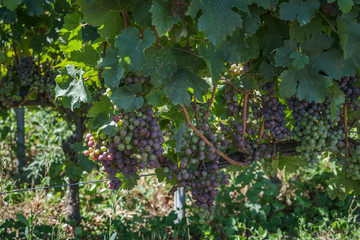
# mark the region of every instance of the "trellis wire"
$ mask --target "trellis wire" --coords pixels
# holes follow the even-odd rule
[[[74,183],[61,185],[50,186],[38,187],[34,188],[20,189],[7,192],[0,192],[0,195],[3,195],[8,194],[21,192],[38,190],[45,189],[49,189],[54,188],[71,186],[92,183],[102,182],[114,180],[118,180],[127,179],[145,177],[150,176],[154,176],[167,174],[169,173],[153,173],[155,174],[150,174],[135,176],[136,175],[119,178],[107,179],[95,180],[91,181]]]

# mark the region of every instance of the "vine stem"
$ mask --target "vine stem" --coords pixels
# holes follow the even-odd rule
[[[245,139],[246,130],[247,120],[247,107],[248,103],[249,91],[247,90],[244,95],[243,110],[242,120],[243,128],[243,132],[242,141],[246,140]]]
[[[194,100],[195,112],[196,126],[199,127],[200,127],[198,115],[197,101],[195,96],[194,95]]]
[[[218,85],[218,81],[217,81],[213,89],[212,95],[210,101],[208,103],[208,107],[205,114],[205,120],[207,120],[211,107],[213,103],[216,91]]]
[[[322,16],[332,29],[335,33],[339,33],[338,32],[326,17],[327,16],[323,15],[323,14],[320,10],[319,12],[321,16]]]
[[[180,104],[180,106],[184,112],[187,122],[187,126],[191,128],[202,140],[204,140],[207,145],[211,147],[214,147],[202,133],[191,123],[188,112],[184,106]],[[239,166],[247,166],[250,164],[248,163],[239,162],[235,161],[222,152],[218,149],[216,147],[216,153],[218,154],[230,163]]]
[[[154,31],[156,39],[157,47],[160,48],[161,48],[161,45],[159,36],[158,32],[154,26]]]
[[[94,77],[98,76],[98,74],[94,74],[96,75],[92,75],[88,77],[83,80],[84,82]]]
[[[260,131],[258,141],[257,139],[258,144],[261,140],[263,136],[264,132],[265,122],[267,120],[263,119],[262,122]]]
[[[349,129],[349,131],[355,127],[356,125],[360,120],[360,115],[358,118],[354,120],[354,121],[351,125]]]
[[[128,20],[128,14],[126,10],[124,10],[123,9],[122,14],[124,21],[124,27],[127,28],[129,27]]]
[[[37,69],[39,77],[41,73],[40,62],[40,52],[38,55],[38,64]]]

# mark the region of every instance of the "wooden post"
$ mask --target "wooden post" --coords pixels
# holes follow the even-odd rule
[[[18,163],[17,165],[18,173],[21,174],[23,173],[23,168],[25,167],[26,163],[26,157],[25,150],[26,152],[25,143],[25,137],[24,118],[24,113],[25,111],[23,106],[21,107],[16,109],[17,132],[17,155]]]

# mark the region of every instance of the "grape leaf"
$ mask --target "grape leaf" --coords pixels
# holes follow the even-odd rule
[[[145,62],[143,68],[143,74],[146,76],[151,76],[151,81],[154,87],[158,88],[163,86],[169,81],[176,70],[176,62],[171,50],[168,48],[163,48],[159,49],[155,47],[153,47],[146,50],[145,55]]]
[[[94,26],[99,27],[104,26],[97,32],[104,38],[112,38],[116,36],[121,30],[124,26],[123,19],[121,11],[124,10],[128,3],[128,1],[101,0],[97,0],[93,2],[89,3],[85,0],[77,0],[78,4],[80,5],[81,11],[84,15],[84,21]]]
[[[176,143],[176,152],[180,152],[181,150],[179,149],[183,146],[182,141],[184,140],[183,133],[187,132],[186,131],[186,127],[185,129],[186,124],[183,122],[181,125],[180,129],[178,131],[174,136]]]
[[[174,126],[179,129],[180,128],[182,123],[187,121],[184,113],[179,106],[175,105],[170,107],[166,105],[166,106],[159,111],[163,117],[172,121],[174,121]],[[190,119],[193,117],[193,111],[188,111]]]
[[[100,36],[97,32],[97,27],[91,26],[92,25],[81,26],[81,32],[82,40],[85,42],[93,41],[99,38]]]
[[[165,104],[163,98],[165,97],[166,93],[164,90],[158,90],[152,89],[145,97],[146,101],[151,105],[154,107],[159,107]]]
[[[312,36],[315,36],[320,34],[322,30],[322,25],[321,21],[317,18],[313,18],[308,24],[301,26],[298,20],[294,21],[291,23],[289,32],[290,34],[290,39],[297,42],[303,42],[307,40]]]
[[[102,67],[109,67],[119,63],[119,59],[117,55],[118,55],[118,49],[116,48],[112,49],[109,49],[106,54],[105,58],[102,59],[102,61],[99,66]]]
[[[189,93],[187,90],[190,86],[188,71],[183,69],[181,69],[175,73],[172,79],[168,83],[165,87],[165,90],[170,97],[174,105],[181,104],[187,106],[190,104],[191,98]]]
[[[341,70],[343,67],[343,63],[342,59],[343,57],[340,50],[335,48],[330,48],[332,47],[333,39],[324,34],[322,35],[314,36],[308,41],[302,44],[301,48],[306,55],[309,56],[311,66],[320,71],[321,70],[325,72],[329,76],[336,79],[341,79]]]
[[[150,9],[150,11],[152,14],[152,23],[156,28],[158,32],[159,36],[160,36],[164,35],[167,31],[171,29],[174,24],[176,24],[177,20],[177,19],[170,15],[169,8],[169,3],[165,1],[159,0],[154,0],[152,5]]]
[[[131,88],[130,88],[126,86],[118,88],[113,92],[110,98],[115,104],[118,108],[122,108],[123,109],[127,112],[134,111],[140,108],[143,104],[144,99],[135,95],[142,92],[142,88],[140,84],[136,84]]]
[[[274,50],[275,49],[283,46],[284,44],[284,39],[288,39],[289,31],[289,26],[283,21],[275,17],[271,16],[266,16],[266,15],[262,17],[262,18],[265,23],[262,27],[260,27],[256,35],[257,35],[258,39],[262,39],[259,42],[259,48],[262,49],[262,54],[265,55],[272,54]]]
[[[149,11],[150,7],[151,9],[152,1],[146,0],[133,0],[133,2],[131,6],[131,11],[134,16],[134,18],[135,22],[142,26],[146,27],[150,27],[151,25],[152,17],[151,19],[151,14]]]
[[[123,68],[118,64],[113,64],[115,65],[111,66],[111,69],[105,69],[102,74],[103,79],[104,77],[105,82],[105,86],[112,89],[116,88],[119,86],[121,78],[122,78],[125,72],[125,69]]]
[[[342,71],[341,76],[351,76],[356,74],[356,70],[360,65],[360,54],[354,54],[352,57],[345,60],[344,61],[343,66],[344,64]]]
[[[360,195],[360,181],[357,181],[349,179],[344,171],[339,171],[341,172],[336,172],[334,178],[330,179],[328,183],[327,191],[331,199],[335,199],[337,196],[341,200],[345,200],[348,195],[348,194],[352,193],[356,195]]]
[[[116,134],[115,128],[119,125],[113,121],[108,121],[110,122],[104,125],[100,128],[100,131],[106,134],[107,136],[112,137]]]
[[[31,16],[38,16],[38,17],[43,14],[43,7],[40,5],[46,3],[45,0],[27,0],[23,1],[25,2],[27,9],[28,14]]]
[[[247,6],[247,0],[193,0],[189,6],[187,14],[195,18],[199,9],[203,12],[198,21],[198,26],[199,30],[204,31],[207,37],[216,45],[218,44],[226,38],[226,36],[231,35],[236,28],[242,27],[242,23],[243,21],[240,15],[233,11],[232,8],[235,7],[239,9],[244,12],[249,13],[249,10]]]
[[[97,66],[98,54],[96,50],[90,45],[86,45],[88,46],[83,47],[79,50],[71,53],[71,57],[70,59],[71,61],[82,62],[89,66]]]
[[[221,47],[223,49],[225,56],[226,60],[227,60],[232,63],[239,62],[247,62],[252,58],[257,58],[260,53],[259,43],[258,38],[256,35],[251,36],[253,37],[245,38],[244,32],[236,31],[230,39],[230,41],[224,41],[218,49]]]
[[[145,49],[149,48],[155,41],[155,37],[153,33],[148,29],[144,31],[142,40],[138,37],[140,33],[138,29],[134,28],[128,28],[123,30],[121,34],[116,37],[115,41],[115,45],[119,50],[119,54],[120,58],[129,57],[131,66],[133,70],[140,70],[144,64],[145,58],[144,53]]]
[[[309,60],[308,56],[307,56],[303,54],[298,51],[294,51],[296,52],[292,52],[289,57],[291,59],[293,59],[292,63],[291,63],[293,67],[297,70],[299,70],[305,67],[305,65],[309,64]]]
[[[296,172],[299,168],[299,167],[303,165],[304,163],[300,156],[290,157],[283,157],[279,156],[278,159],[278,163],[277,167],[281,170],[285,168],[286,172],[291,173]]]
[[[74,30],[79,26],[81,17],[81,14],[77,12],[69,14],[67,14],[65,15],[64,19],[64,23],[63,28],[68,30],[70,31]]]
[[[249,0],[249,3],[255,3],[257,5],[266,9],[275,9],[279,1],[280,0]]]
[[[331,120],[335,120],[338,115],[337,112],[337,107],[341,105],[345,102],[345,96],[344,92],[340,89],[338,84],[337,83],[333,83],[333,85],[329,87],[330,93],[330,110]]]
[[[175,51],[173,51],[173,55],[174,55],[176,61],[176,65],[177,69],[185,68],[186,69],[192,72],[197,73],[202,72],[205,68],[206,70],[207,66],[203,58],[196,56],[192,54],[187,53],[187,52],[175,49]]]
[[[69,65],[66,67],[66,71],[69,76],[69,78],[67,78],[67,84],[58,84],[55,89],[56,94],[55,98],[61,97],[62,95],[63,99],[63,103],[67,103],[65,107],[70,107],[71,111],[72,110],[79,107],[81,102],[87,103],[91,101],[91,97],[89,92],[87,88],[85,86],[82,79],[83,72],[81,69],[77,71],[73,65]]]
[[[112,109],[113,109],[113,105],[108,97],[104,95],[101,95],[99,101],[97,101],[93,102],[93,106],[88,110],[87,115],[89,117],[94,117],[100,114],[105,114]]]
[[[120,178],[123,178],[123,179],[121,179],[122,184],[121,188],[129,190],[133,189],[137,183],[138,178],[135,176],[139,176],[136,174],[131,176],[127,175],[125,176],[121,174],[118,174],[119,179]],[[124,178],[122,177],[126,177],[128,178]]]
[[[288,2],[283,2],[279,5],[280,11],[280,19],[288,21],[292,21],[296,19],[298,19],[299,22],[301,26],[306,24],[309,23],[314,14],[315,10],[319,8],[320,4],[318,0],[308,0],[304,1],[298,0],[291,0]]]
[[[316,102],[322,102],[326,99],[324,98],[329,95],[329,91],[328,87],[332,85],[331,78],[321,75],[317,73],[316,69],[310,66],[306,66],[306,67],[298,71],[294,69],[285,70],[279,77],[281,80],[279,87],[279,92],[281,97],[284,98],[290,97],[296,93],[297,97],[301,100],[305,99],[309,102],[315,101]],[[298,81],[299,85],[297,86]]]
[[[284,46],[276,49],[276,53],[274,57],[275,62],[275,66],[290,66],[292,61],[289,56],[294,52],[296,51],[297,46],[296,42],[289,40],[288,40],[284,42],[285,44]]]
[[[6,7],[12,11],[14,11],[22,1],[23,0],[2,0],[1,3]]]
[[[260,27],[262,24],[262,22],[260,16],[264,14],[267,11],[264,9],[254,5],[249,7],[250,11],[250,14],[247,14],[243,13],[242,16],[243,20],[243,24],[247,37],[249,37],[256,33],[256,32]]]
[[[11,24],[16,23],[18,19],[17,20],[17,16],[15,12],[11,11],[5,7],[1,7],[0,10],[0,19],[2,19],[4,23]]]
[[[199,46],[199,52],[200,54],[204,59],[210,71],[213,85],[217,82],[218,82],[220,75],[223,72],[224,68],[224,55],[223,51],[220,50],[222,49],[218,49],[211,43],[205,44],[207,43],[204,43]]]
[[[345,13],[351,12],[350,11],[354,5],[354,4],[353,0],[338,0],[337,3],[338,1],[338,5],[341,11],[343,11]]]
[[[338,18],[337,21],[338,33],[342,47],[344,55],[344,58],[347,59],[351,57],[355,54],[359,54],[360,40],[360,24],[356,22],[351,21]]]

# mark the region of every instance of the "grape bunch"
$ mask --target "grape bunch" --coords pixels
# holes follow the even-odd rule
[[[54,91],[56,84],[55,79],[57,74],[50,70],[47,62],[43,63],[41,66],[37,66],[36,62],[34,61],[33,57],[21,57],[18,62],[8,66],[6,75],[1,79],[0,84],[1,87],[0,92],[0,97],[1,105],[5,105],[10,107],[13,102],[16,101],[18,96],[24,98],[30,92],[35,91],[33,92],[43,93],[47,92],[54,96]]]
[[[275,92],[274,87],[275,89],[275,82],[267,82],[262,88],[267,94],[262,95],[263,101],[264,101],[260,110],[255,114],[258,116],[263,116],[265,120],[265,129],[269,131],[272,136],[279,140],[291,140],[291,131],[285,127],[285,121],[286,113],[285,115],[286,106],[280,103],[279,99],[274,96]]]
[[[360,144],[357,144],[352,150],[347,158],[347,162],[349,163],[347,167],[347,172],[350,177],[354,180],[360,180]]]
[[[225,89],[225,96],[224,98],[226,102],[227,108],[231,117],[239,113],[240,109],[241,109],[240,106],[238,95],[239,94],[238,90],[234,88],[231,84],[226,84]]]
[[[86,140],[89,149],[84,152],[84,156],[88,156],[92,160],[99,160],[103,166],[103,171],[107,173],[110,179],[114,179],[109,184],[109,188],[117,190],[121,185],[121,181],[115,177],[119,172],[123,175],[135,175],[140,169],[149,168],[147,169],[159,168],[158,158],[162,156],[164,150],[162,145],[165,141],[162,130],[161,130],[155,112],[149,107],[143,107],[136,111],[128,113],[121,113],[113,117],[113,120],[117,125],[114,136],[109,136],[102,132],[96,137],[91,134],[86,135]]]
[[[360,96],[360,88],[355,85],[357,81],[357,78],[354,76],[350,76],[352,77],[343,77],[339,83],[338,84],[341,89],[345,94],[345,102],[347,105],[348,103],[350,107],[354,108],[355,111],[358,111],[360,109],[356,102]]]
[[[204,123],[201,127],[200,133],[206,138],[208,139],[212,146],[207,145],[205,141],[198,136],[194,131],[190,130],[184,133],[183,136],[182,146],[178,155],[180,160],[179,165],[170,162],[165,171],[172,171],[167,176],[168,181],[174,178],[178,181],[177,187],[185,187],[185,192],[190,192],[195,205],[196,212],[200,217],[200,223],[209,223],[213,218],[214,210],[215,206],[214,203],[215,198],[219,192],[218,188],[222,183],[229,184],[229,176],[221,172],[218,165],[220,157],[216,152],[217,148],[220,148],[221,135],[215,135],[213,129],[208,124]]]
[[[7,73],[0,81],[0,107],[3,108],[10,108],[13,102],[16,101],[17,94],[19,90],[19,88],[17,84],[13,80],[13,72],[9,70],[9,67]]]
[[[341,140],[345,137],[341,129],[336,130],[337,125],[336,124],[337,120],[333,122],[330,119],[330,102],[328,98],[322,103],[314,103],[316,102],[309,103],[305,100],[301,101],[294,97],[288,100],[290,109],[296,121],[293,130],[293,139],[296,141],[302,143],[296,149],[307,163],[311,165],[316,162],[319,155],[324,151],[336,150],[337,145],[341,144]]]

